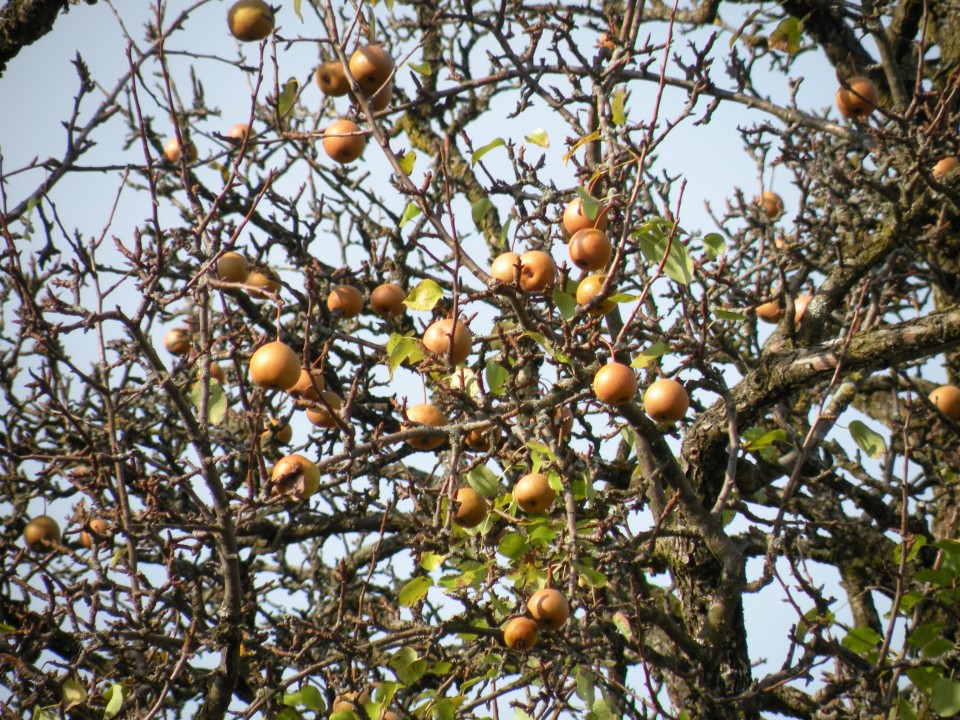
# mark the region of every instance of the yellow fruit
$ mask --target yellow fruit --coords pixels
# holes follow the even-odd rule
[[[214,362],[210,364],[209,371],[211,379],[215,380],[221,385],[225,385],[225,373],[222,367],[217,363]]]
[[[935,405],[942,414],[951,420],[956,421],[960,420],[960,389],[953,385],[948,384],[940,387],[931,392],[929,396],[930,402]]]
[[[281,285],[275,273],[270,268],[258,268],[249,270],[245,283],[248,287],[248,294],[253,297],[266,298],[269,294],[279,292]]]
[[[762,321],[769,323],[777,323],[785,316],[785,310],[777,299],[757,306],[755,310],[757,317]]]
[[[322,391],[322,397],[326,402],[330,409],[321,402],[317,402],[312,406],[306,410],[306,415],[309,422],[315,426],[326,428],[332,428],[337,426],[337,422],[331,412],[339,414],[342,404],[340,397],[331,391]]]
[[[406,413],[407,420],[401,424],[403,429],[410,429],[415,427],[419,424],[428,426],[437,427],[449,424],[449,420],[445,414],[432,404],[416,404],[407,408]],[[419,450],[427,451],[440,447],[447,439],[444,434],[433,436],[412,438],[405,441],[411,446]]]
[[[611,362],[598,369],[593,381],[593,390],[596,397],[602,402],[614,405],[620,405],[633,399],[636,394],[638,386],[636,377],[632,369],[627,366],[617,362]]]
[[[344,284],[333,287],[330,292],[326,302],[328,310],[332,313],[348,319],[358,316],[363,308],[363,297],[359,289],[351,285]]]
[[[218,258],[216,264],[217,274],[219,279],[225,282],[238,283],[242,283],[246,282],[248,274],[248,264],[246,258],[239,253],[232,251],[228,251]]]
[[[579,269],[586,271],[596,271],[604,268],[611,257],[612,247],[610,240],[605,232],[595,228],[584,228],[573,234],[568,244],[568,249],[571,260]]]
[[[29,522],[24,531],[23,538],[28,549],[37,552],[48,552],[55,549],[61,538],[61,532],[58,523],[52,518],[46,515],[40,515]]]
[[[320,471],[314,463],[298,453],[282,457],[274,467],[271,474],[271,489],[274,494],[287,495],[299,500],[307,499],[318,490],[320,479]]]
[[[406,296],[405,290],[393,283],[383,283],[375,288],[370,294],[370,307],[375,314],[383,318],[390,319],[404,314],[406,310],[404,303]]]
[[[350,73],[365,90],[375,91],[382,87],[390,77],[395,65],[394,60],[390,54],[380,45],[370,45],[356,49],[349,61]]]
[[[324,150],[330,158],[342,164],[346,164],[354,161],[360,157],[366,146],[366,138],[357,124],[349,120],[342,119],[333,122],[325,129],[322,142]]]
[[[527,650],[531,648],[536,644],[537,638],[537,626],[535,622],[529,618],[523,617],[517,617],[508,621],[504,628],[503,634],[504,642],[509,648],[517,650]]]
[[[237,39],[247,42],[263,40],[272,32],[275,20],[273,8],[262,0],[239,0],[229,9],[227,18],[230,31]]]
[[[521,269],[520,274],[520,285],[523,290],[529,292],[542,292],[553,286],[556,280],[557,272],[556,264],[552,257],[546,252],[537,250],[532,250],[524,253],[520,256]]]
[[[812,297],[810,294],[805,294],[796,297],[794,301],[795,316],[795,323],[798,324],[802,319],[806,309]]]
[[[556,496],[555,490],[550,487],[548,477],[540,473],[529,473],[520,478],[514,486],[513,496],[519,506],[527,513],[533,513],[544,512],[553,502]]]
[[[520,254],[513,252],[505,252],[497,257],[491,265],[489,273],[490,275],[500,281],[513,284],[519,276],[518,272],[520,263]]]
[[[165,143],[163,151],[165,156],[170,163],[177,163],[181,160],[181,155],[184,154],[188,163],[194,162],[197,157],[196,146],[192,143],[187,143],[183,148],[186,153],[182,153],[181,145],[176,136],[173,136]]]
[[[489,506],[485,498],[470,487],[464,487],[457,490],[456,499],[458,506],[453,518],[454,522],[465,528],[473,528],[481,524],[486,518],[489,511]]]
[[[301,368],[299,377],[297,382],[286,391],[295,399],[310,402],[318,402],[318,389],[321,393],[325,387],[325,383],[322,370],[315,368],[309,370],[305,368]]]
[[[562,218],[562,226],[564,233],[567,237],[571,237],[580,230],[586,228],[596,228],[602,231],[606,230],[608,223],[607,213],[604,205],[599,205],[597,214],[593,220],[589,219],[583,211],[580,198],[576,197],[566,206]]]
[[[340,97],[346,95],[349,90],[349,83],[339,59],[326,62],[322,63],[317,67],[315,74],[316,83],[324,94],[333,97]]]
[[[949,156],[938,161],[932,170],[932,173],[935,178],[941,178],[945,176],[960,164],[960,159],[956,156]]]
[[[472,346],[473,338],[468,326],[459,320],[455,322],[450,317],[435,322],[428,327],[423,336],[422,342],[425,348],[430,352],[444,359],[450,357],[451,337],[453,346],[452,359],[454,364],[460,364],[469,356]]]
[[[583,278],[578,286],[576,294],[576,300],[579,305],[587,305],[594,297],[598,295],[604,284],[606,277],[602,275],[591,275]],[[595,317],[607,314],[613,311],[616,307],[616,303],[608,299],[604,299],[595,307],[589,312]]]
[[[563,595],[555,589],[540,589],[532,595],[527,604],[528,611],[537,622],[542,626],[555,631],[565,624],[570,614],[569,604]]]
[[[660,378],[650,385],[644,395],[644,409],[648,416],[657,422],[677,422],[683,418],[689,406],[689,396],[683,385],[675,380],[667,378]]]
[[[756,198],[755,202],[758,207],[762,208],[768,219],[775,222],[784,212],[784,204],[782,199],[777,193],[770,191],[764,191],[760,197]]]
[[[251,381],[256,385],[269,389],[287,390],[295,385],[300,378],[301,364],[298,356],[286,343],[275,341],[266,344],[257,349],[251,357],[249,365],[249,373]]]
[[[82,530],[80,534],[80,541],[82,546],[86,548],[90,548],[107,534],[108,526],[107,521],[101,518],[91,518],[86,525],[86,529]]]
[[[500,428],[496,426],[491,427],[475,428],[467,432],[463,439],[465,444],[470,450],[485,452],[490,450],[491,446],[499,441],[501,434]]]
[[[188,354],[191,348],[190,335],[189,331],[185,328],[174,328],[166,333],[163,340],[164,348],[170,353],[177,356],[183,356]]]
[[[845,81],[849,87],[841,87],[836,94],[836,101],[839,111],[843,117],[864,121],[877,107],[879,100],[879,92],[872,80],[863,76],[854,76]]]
[[[265,422],[265,428],[261,435],[260,439],[261,443],[282,445],[287,444],[292,440],[292,429],[290,425],[275,418],[273,418]]]

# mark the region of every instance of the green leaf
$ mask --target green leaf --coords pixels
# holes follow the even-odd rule
[[[9,634],[15,632],[16,628],[8,624],[0,623],[0,634]]]
[[[935,639],[922,647],[921,656],[925,658],[935,658],[955,648],[955,644],[951,641],[944,637]]]
[[[600,209],[600,201],[594,198],[582,187],[578,187],[576,191],[581,203],[581,210],[588,220],[593,221],[596,219]]]
[[[399,159],[399,164],[403,172],[408,175],[413,171],[417,155],[415,151],[409,150],[404,153]]]
[[[563,291],[554,286],[552,293],[553,300],[560,312],[563,319],[567,321],[573,318],[576,311],[576,300],[574,296],[569,293]]]
[[[631,368],[645,368],[671,350],[668,345],[661,341],[656,341],[653,345],[642,353],[631,362]]]
[[[523,555],[531,550],[531,546],[523,536],[518,533],[506,533],[500,541],[497,548],[497,552],[506,557],[512,560],[517,560]]]
[[[848,649],[858,654],[862,654],[873,649],[882,643],[883,638],[872,629],[868,627],[861,627],[850,630],[840,643]]]
[[[65,710],[69,710],[70,708],[82,703],[87,699],[87,692],[84,686],[77,681],[71,678],[64,681],[61,689],[63,702],[65,706]]]
[[[612,618],[614,624],[620,634],[627,640],[632,640],[632,631],[629,620],[625,614],[621,611],[616,611]]]
[[[474,152],[471,159],[471,166],[473,166],[485,155],[492,150],[498,147],[505,146],[505,141],[501,138],[497,138],[486,145],[485,145]]]
[[[630,234],[638,238],[644,255],[650,265],[657,266],[663,263],[663,270],[667,276],[679,283],[686,285],[693,279],[693,261],[680,239],[679,227],[671,240],[670,235],[672,224],[661,218],[653,218],[642,225],[639,229]]]
[[[786,431],[782,429],[775,429],[765,433],[754,439],[749,440],[743,444],[743,449],[751,451],[755,451],[769,446],[776,442],[781,442],[786,440],[787,436]]]
[[[800,19],[790,16],[781,21],[769,37],[768,44],[770,48],[788,53],[792,55],[797,53],[799,49],[801,38],[802,25]]]
[[[576,691],[577,695],[584,703],[588,707],[594,706],[595,698],[595,690],[596,682],[594,674],[588,668],[584,668],[581,664],[576,667]]]
[[[209,381],[209,391],[207,404],[208,422],[214,425],[219,425],[223,420],[226,414],[227,404],[227,399],[222,387],[218,381],[212,378]],[[191,387],[191,398],[194,405],[198,412],[200,411],[203,391],[203,387],[202,383],[198,382]]]
[[[855,420],[849,423],[849,430],[852,437],[858,446],[872,458],[879,458],[886,450],[886,444],[883,437],[858,420]]]
[[[291,110],[296,99],[299,88],[299,83],[295,77],[290,77],[281,89],[278,100],[277,106],[277,110],[280,117],[286,116]]]
[[[910,538],[910,547],[908,551],[906,561],[913,561],[919,552],[927,543],[926,537],[922,535],[917,535]],[[894,548],[894,561],[899,564],[903,548],[905,543],[902,542]]]
[[[612,100],[612,122],[614,126],[618,126],[624,124],[626,120],[624,109],[625,99],[625,89],[621,86],[615,93]]]
[[[424,355],[422,346],[419,340],[411,336],[404,336],[397,333],[391,333],[386,345],[387,359],[391,377],[396,369],[404,362],[408,360],[412,363],[419,361]]]
[[[118,683],[113,683],[105,695],[105,697],[109,697],[104,713],[104,719],[112,718],[118,714],[123,704],[124,698],[123,686]]]
[[[421,557],[419,564],[423,569],[429,572],[441,566],[447,555],[430,552],[425,552]]]
[[[536,129],[529,135],[525,137],[525,140],[531,143],[544,148],[548,148],[550,145],[549,137],[545,129]]]
[[[398,226],[399,228],[403,228],[409,221],[421,214],[421,210],[414,202],[409,202],[406,206]]]
[[[919,626],[908,636],[907,641],[913,648],[920,648],[941,636],[945,625],[943,622],[929,622]]]
[[[505,391],[505,385],[510,375],[509,370],[493,360],[489,360],[486,364],[485,369],[485,377],[488,389],[493,394],[499,396]]]
[[[724,253],[726,249],[726,242],[722,235],[715,233],[708,233],[703,239],[705,255],[708,260],[712,260]]]
[[[413,648],[405,647],[400,649],[391,656],[389,664],[396,674],[399,680],[406,685],[411,685],[415,683],[423,676],[426,671],[426,661],[419,658],[418,654]]]
[[[487,212],[493,207],[493,203],[487,198],[482,198],[475,202],[472,207],[472,216],[474,224],[479,228],[482,221]]]
[[[301,23],[305,22],[304,21],[301,10],[301,0],[294,0],[293,7],[294,11]]]
[[[719,320],[742,321],[746,319],[745,314],[741,311],[737,311],[720,308],[714,308],[713,313],[714,317]]]
[[[54,713],[46,709],[39,707],[34,707],[32,715],[32,720],[58,720],[58,716]]]
[[[311,685],[305,685],[296,692],[284,694],[282,701],[284,705],[295,707],[303,705],[306,709],[318,712],[322,712],[326,709],[322,694],[319,689]]]
[[[513,221],[513,217],[511,214],[507,219],[502,228],[500,234],[500,241],[501,245],[506,245],[507,236],[508,236],[509,229]]]
[[[399,594],[398,600],[401,607],[411,607],[421,601],[426,595],[429,589],[433,586],[433,582],[431,578],[427,576],[418,576],[409,581],[401,590]]]
[[[432,76],[432,66],[428,63],[416,63],[408,62],[408,66],[415,71],[421,75],[426,76]]]
[[[607,585],[607,577],[602,573],[590,567],[579,567],[579,579],[586,585],[593,588],[601,588]]]
[[[409,293],[403,304],[415,311],[428,311],[432,310],[443,296],[443,290],[436,282],[430,279],[424,279]]]
[[[469,485],[480,494],[488,498],[496,497],[500,491],[500,484],[497,476],[491,469],[484,465],[479,465],[467,473],[466,479]]]
[[[941,678],[934,683],[931,699],[931,703],[934,710],[942,717],[950,717],[960,712],[960,682],[945,678]]]
[[[897,710],[897,716],[898,720],[917,720],[918,718],[916,710],[912,704],[906,699],[902,697],[898,699]]]

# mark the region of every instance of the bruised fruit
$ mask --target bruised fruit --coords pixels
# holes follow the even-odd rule
[[[286,495],[299,500],[305,500],[315,493],[319,486],[320,478],[320,471],[314,463],[298,453],[282,457],[274,467],[271,474],[271,489],[274,494]]]

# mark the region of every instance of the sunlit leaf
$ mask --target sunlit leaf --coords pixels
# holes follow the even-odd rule
[[[0,634],[9,634],[15,632],[16,628],[7,624],[0,623]]]
[[[423,569],[429,572],[441,566],[447,556],[444,554],[439,554],[431,552],[425,552],[421,557],[419,564]]]
[[[850,630],[841,642],[843,646],[855,653],[862,654],[872,649],[881,644],[883,638],[871,628],[867,627],[859,627]]]
[[[595,131],[581,138],[580,138],[568,152],[564,154],[562,159],[564,163],[567,163],[581,146],[587,143],[599,140],[600,136],[599,131]]]
[[[408,582],[400,591],[398,598],[399,606],[406,607],[410,607],[421,601],[426,595],[429,589],[433,586],[433,582],[431,578],[427,576],[417,576]]]
[[[681,241],[679,229],[673,234],[672,239],[670,234],[671,224],[660,218],[653,218],[631,234],[639,240],[644,257],[651,265],[658,266],[662,263],[664,272],[672,279],[679,283],[686,285],[693,279],[693,263],[692,259]]]
[[[545,129],[536,129],[527,136],[525,138],[528,142],[544,148],[548,148],[550,144],[549,138]]]
[[[797,53],[800,47],[802,28],[802,24],[799,18],[791,16],[781,21],[768,38],[768,44],[770,48],[791,54]]]
[[[301,10],[301,4],[302,0],[293,0],[293,7],[294,11],[301,23],[303,23],[304,19]]]
[[[625,97],[625,89],[621,86],[615,93],[612,99],[612,122],[614,126],[618,126],[624,124],[626,120],[624,109]]]
[[[719,320],[742,321],[746,319],[745,314],[741,311],[730,310],[721,308],[716,308],[712,311],[714,317]]]
[[[858,420],[851,421],[848,428],[852,438],[858,446],[872,458],[879,458],[886,450],[886,444],[883,437]]]
[[[487,198],[482,198],[475,202],[472,207],[472,216],[474,224],[478,227],[480,226],[482,220],[488,211],[493,207],[493,203]]]
[[[415,151],[409,150],[404,153],[399,159],[399,164],[404,173],[408,175],[413,171],[417,155]]]
[[[505,385],[510,375],[509,370],[495,361],[491,360],[486,363],[485,372],[485,377],[488,390],[495,395],[501,395],[505,390]]]
[[[420,659],[418,653],[413,648],[407,647],[403,647],[391,656],[389,663],[391,668],[396,673],[399,680],[406,685],[411,685],[416,682],[422,677],[426,670],[426,661]]]
[[[631,367],[636,368],[645,368],[667,353],[670,349],[668,345],[661,341],[657,341],[645,350],[631,362]]]
[[[387,358],[388,366],[390,370],[391,378],[395,371],[403,362],[408,361],[412,363],[418,362],[424,355],[423,349],[419,340],[410,336],[404,336],[397,333],[392,333],[389,338],[386,344]]]
[[[403,302],[406,306],[412,310],[419,311],[428,311],[432,310],[443,296],[443,289],[434,281],[428,278],[423,280],[411,291]]]
[[[586,189],[582,187],[578,187],[576,191],[581,203],[580,208],[586,218],[591,221],[596,220],[601,206],[600,201],[589,194]]]
[[[114,682],[105,694],[105,698],[109,698],[104,713],[104,718],[108,719],[117,715],[121,709],[124,699],[123,685]]]
[[[707,260],[712,260],[723,254],[726,250],[726,242],[722,235],[715,233],[710,233],[703,237],[703,242],[705,254]]]
[[[421,210],[414,202],[409,202],[405,208],[399,223],[399,228],[403,228],[409,221],[421,214]]]
[[[516,560],[526,553],[530,551],[531,547],[527,540],[520,533],[506,533],[500,541],[497,548],[497,552],[506,557],[512,560]]]
[[[317,712],[321,712],[325,709],[325,705],[322,694],[319,689],[311,685],[306,685],[296,692],[284,694],[282,701],[285,705],[292,706],[303,706],[307,709]]]
[[[496,139],[476,150],[473,154],[471,160],[471,166],[475,165],[482,157],[492,150],[505,145],[505,141],[501,138],[496,138]]]
[[[409,62],[408,65],[409,67],[421,75],[426,76],[432,75],[432,66],[428,63],[415,63]]]
[[[282,87],[279,96],[277,106],[278,113],[280,117],[286,116],[291,110],[296,99],[299,88],[299,83],[295,77],[291,77]]]
[[[71,678],[64,681],[61,690],[65,709],[68,710],[72,707],[84,702],[87,697],[87,692],[84,686],[74,679]]]

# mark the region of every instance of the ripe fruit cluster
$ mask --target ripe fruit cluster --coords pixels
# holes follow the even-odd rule
[[[528,601],[526,608],[531,617],[521,616],[513,618],[506,623],[503,630],[503,639],[508,648],[518,650],[528,650],[537,643],[539,628],[551,631],[559,630],[569,619],[570,609],[566,599],[557,589],[545,588],[535,592]]]

